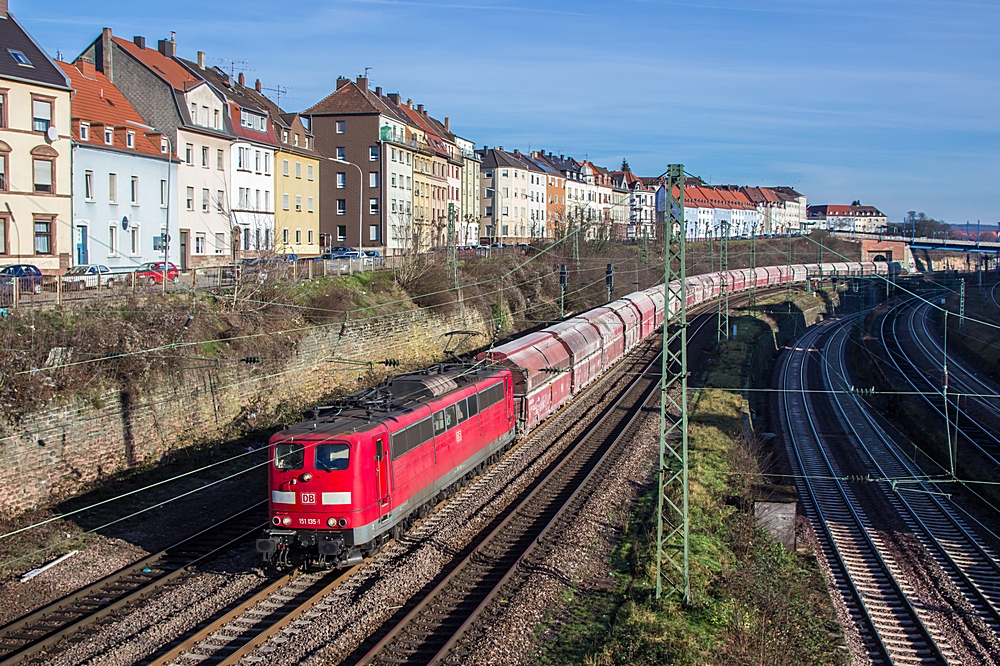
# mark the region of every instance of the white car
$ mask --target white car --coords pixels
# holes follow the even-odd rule
[[[112,273],[106,265],[85,264],[73,267],[61,277],[64,290],[83,290],[89,288],[106,287],[110,289],[120,277]]]

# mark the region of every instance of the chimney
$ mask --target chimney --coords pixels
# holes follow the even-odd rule
[[[367,77],[362,76],[358,76],[356,80],[356,85],[363,91],[368,91],[368,81]]]
[[[424,105],[422,104],[418,104],[416,108],[418,113],[423,114],[424,112]]]
[[[376,87],[375,89],[375,93],[380,99],[382,96],[382,88],[380,87]]]
[[[158,51],[164,56],[170,58],[174,57],[176,54],[176,43],[173,39],[169,40],[162,39],[158,41]]]
[[[446,131],[450,131],[450,118],[445,116],[444,121],[444,127]]]
[[[101,70],[110,82],[114,82],[113,70],[112,43],[112,30],[106,26],[102,31],[100,46],[100,56]]]
[[[140,48],[141,50],[145,50],[146,46],[145,38],[142,36],[134,36],[133,40],[134,44]]]
[[[6,19],[8,12],[8,0],[0,0],[0,17]]]
[[[238,83],[241,87],[245,85],[245,80],[244,73],[240,72],[238,75]]]
[[[498,149],[499,151],[503,152],[504,150],[503,146],[499,146]]]
[[[386,96],[393,102],[394,105],[399,106],[400,104],[400,95],[397,93],[390,93]]]
[[[262,87],[260,79],[256,79],[255,84],[255,88],[256,92],[261,93],[262,91]]]
[[[200,69],[205,70],[205,53],[202,51],[197,51],[197,64]]]
[[[337,80],[336,89],[339,90],[350,82],[350,80],[341,76]]]

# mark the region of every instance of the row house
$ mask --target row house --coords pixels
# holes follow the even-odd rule
[[[545,237],[551,239],[563,238],[566,233],[566,179],[560,170],[541,151],[533,151],[530,158],[542,171],[546,186],[545,193],[545,220],[546,226]]]
[[[865,233],[876,233],[883,230],[887,227],[887,216],[874,206],[826,204],[822,205],[808,205],[807,212],[809,222],[817,228],[832,232]]]
[[[178,158],[176,197],[169,205],[167,229],[172,254],[182,270],[223,264],[233,261],[243,240],[232,232],[231,208],[232,192],[231,148],[236,137],[232,126],[229,103],[221,93],[177,58],[175,37],[159,40],[155,49],[147,47],[145,37],[137,36],[131,41],[114,36],[109,28],[105,28],[100,37],[85,49],[75,62],[88,62],[119,90],[147,124],[163,133],[168,154]]]
[[[315,138],[308,126],[308,120],[296,113],[286,113],[263,93],[259,79],[252,88],[244,85],[242,73],[233,85],[227,74],[220,70],[219,74],[225,77],[224,85],[232,85],[250,105],[266,114],[276,143],[273,164],[274,217],[273,248],[276,253],[284,255],[293,254],[302,257],[318,256],[321,252],[319,216],[320,192],[319,170],[322,156],[315,147]]]
[[[627,192],[627,202],[628,220],[624,238],[631,240],[643,238],[655,238],[655,190],[647,186],[645,181],[630,171],[610,172],[616,189]]]
[[[229,75],[215,67],[206,67],[205,52],[198,51],[196,62],[177,58],[187,69],[210,86],[224,101],[224,112],[233,136],[227,154],[231,177],[224,202],[231,223],[233,252],[235,257],[259,257],[274,250],[275,212],[274,182],[275,156],[278,144],[267,108],[255,97],[249,96],[242,72],[234,82]]]
[[[176,197],[177,161],[171,157],[166,139],[160,132],[147,125],[117,87],[88,61],[79,59],[76,64],[58,63],[70,81],[74,91],[72,102],[74,243],[73,260],[76,265],[92,263],[102,264],[118,270],[132,270],[144,262],[177,258],[176,245],[168,258],[162,234],[167,227],[168,203]]]
[[[521,187],[513,194],[516,203],[519,197],[523,204],[526,200],[526,209],[527,239],[532,240],[546,237],[546,205],[547,183],[544,170],[534,161],[522,154],[519,150],[514,150],[514,157],[527,167],[527,183],[521,183]]]
[[[21,263],[32,263],[47,274],[58,274],[70,266],[72,261],[71,83],[63,71],[44,51],[8,10],[7,0],[0,0],[0,69],[0,266]]]
[[[475,150],[475,143],[456,135],[455,142],[462,157],[463,165],[460,171],[460,179],[459,244],[464,246],[477,245],[480,241],[480,215],[481,193],[480,189],[481,165],[480,159]],[[445,124],[449,125],[449,119],[445,117]]]

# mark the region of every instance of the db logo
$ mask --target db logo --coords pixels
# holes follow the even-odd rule
[[[462,439],[462,431],[457,429],[456,434],[456,441],[461,443]]]
[[[300,493],[300,499],[302,504],[316,504],[316,493]]]

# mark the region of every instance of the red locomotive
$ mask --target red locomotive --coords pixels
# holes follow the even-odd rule
[[[508,370],[470,365],[434,369],[395,377],[389,383],[319,409],[314,418],[275,434],[270,441],[272,456],[269,472],[271,526],[257,542],[257,550],[276,565],[314,563],[320,566],[349,566],[362,561],[363,556],[405,531],[412,521],[429,513],[430,508],[497,458],[515,439],[512,375]]]
[[[665,308],[677,310],[677,298],[666,299],[663,285],[627,295],[616,301],[481,353],[476,364],[444,367],[399,376],[378,388],[349,397],[317,411],[313,418],[272,436],[269,476],[271,526],[256,544],[267,560],[281,564],[353,565],[394,537],[493,461],[521,435],[525,434],[572,399],[648,336],[661,329]],[[890,273],[888,263],[841,263],[730,270],[725,282],[730,292],[819,278]],[[723,279],[717,272],[687,278],[687,302],[690,307],[719,296]]]

